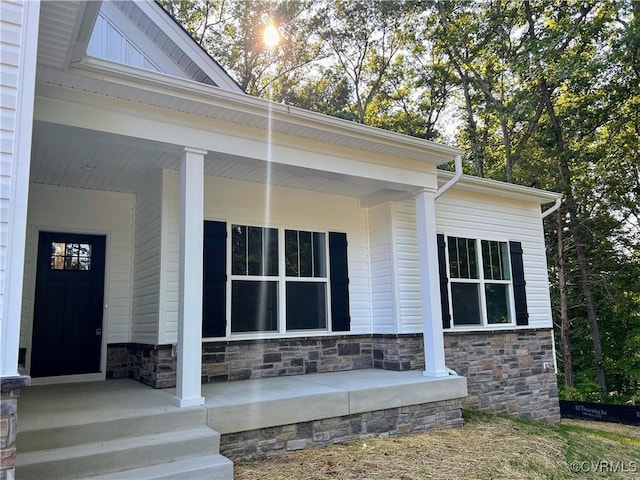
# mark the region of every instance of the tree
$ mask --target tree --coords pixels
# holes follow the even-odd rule
[[[161,5],[182,24],[192,37],[218,61],[247,93],[258,96],[265,95],[278,101],[285,90],[306,66],[324,57],[322,43],[317,33],[319,21],[317,3],[310,0],[160,0]],[[272,23],[279,31],[282,41],[270,49],[264,42],[263,36],[265,28]]]
[[[375,0],[365,1],[337,0],[325,3],[322,11],[323,25],[320,35],[335,59],[335,68],[340,70],[348,81],[354,98],[349,108],[357,122],[364,123],[371,119],[369,110],[378,95],[385,86],[391,88],[390,80],[400,67],[402,60],[401,53],[411,41],[415,20],[415,5],[411,2],[392,2]]]
[[[474,5],[464,1],[437,2],[435,12],[439,23],[434,31],[437,48],[445,53],[456,71],[464,95],[467,126],[467,137],[474,162],[479,175],[484,176],[485,164],[490,156],[488,150],[502,160],[504,179],[508,182],[513,182],[513,167],[533,133],[543,111],[541,102],[531,93],[521,76],[519,35],[520,25],[519,9],[514,2],[492,2]],[[495,130],[494,123],[499,129],[500,141],[492,146],[487,142],[480,142],[479,128],[484,129],[484,138],[489,138],[489,131]]]

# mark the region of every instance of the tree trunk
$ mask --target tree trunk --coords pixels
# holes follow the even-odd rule
[[[563,366],[565,387],[574,388],[572,357],[569,332],[570,328],[570,324],[568,316],[568,304],[566,280],[565,263],[563,240],[563,232],[562,209],[557,210],[557,237],[558,259],[558,282],[560,297],[561,336],[561,347],[563,358]]]
[[[508,129],[507,120],[503,110],[500,110],[499,116],[500,120],[501,129],[503,137],[503,143],[505,150],[505,174],[507,183],[512,183],[512,177],[513,167],[511,151],[511,142],[510,135]],[[501,108],[503,107],[501,104]]]
[[[469,132],[469,137],[472,157],[477,173],[479,177],[484,177],[484,164],[482,156],[482,152],[478,144],[478,137],[477,124],[474,117],[473,106],[470,91],[470,80],[464,71],[458,66],[457,62],[453,62],[462,82],[465,101],[465,107],[467,115],[467,121]]]
[[[593,344],[598,383],[601,389],[601,393],[604,397],[607,392],[606,378],[603,361],[602,347],[597,316],[592,296],[591,285],[588,267],[587,256],[582,223],[577,212],[572,191],[572,179],[568,159],[569,153],[564,142],[563,132],[557,117],[549,86],[546,77],[542,76],[540,83],[541,98],[546,108],[554,135],[556,147],[559,159],[559,167],[565,195],[565,202],[570,221],[570,225],[575,241],[582,292],[584,297]],[[529,0],[525,0],[524,5],[529,28],[529,34],[532,40],[537,41],[535,30],[535,25]]]

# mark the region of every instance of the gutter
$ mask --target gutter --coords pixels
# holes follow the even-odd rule
[[[435,198],[436,200],[450,188],[459,181],[461,177],[463,172],[462,165],[462,160],[460,155],[456,155],[455,160],[455,173],[453,177],[444,185],[435,192]]]
[[[561,205],[562,201],[562,198],[556,198],[555,200],[555,204],[551,207],[545,211],[541,213],[541,218],[543,219],[558,210],[558,209]]]

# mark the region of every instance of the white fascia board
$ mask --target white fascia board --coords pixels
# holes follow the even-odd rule
[[[82,14],[78,16],[81,20],[76,23],[72,37],[72,48],[70,48],[62,70],[67,70],[71,63],[79,61],[85,53],[95,24],[102,4],[102,0],[94,0],[82,3]]]
[[[463,191],[485,195],[489,195],[511,199],[535,203],[541,205],[553,202],[562,198],[562,194],[554,192],[489,179],[463,174],[459,181],[452,187],[451,192]],[[438,182],[440,186],[444,184],[455,175],[452,172],[437,170]]]
[[[338,136],[346,137],[385,146],[392,146],[424,154],[425,162],[434,165],[440,165],[453,161],[454,157],[464,153],[462,149],[385,130],[278,103],[245,94],[226,91],[222,89],[192,81],[96,59],[85,58],[82,62],[73,65],[72,69],[82,75],[104,81],[108,79],[121,85],[167,95],[171,97],[193,101],[211,106],[218,106],[262,118],[275,120],[313,129]]]

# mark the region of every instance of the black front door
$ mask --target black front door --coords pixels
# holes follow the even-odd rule
[[[39,377],[94,373],[99,372],[102,340],[105,250],[105,236],[41,232],[39,238],[30,376]]]

